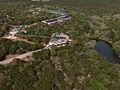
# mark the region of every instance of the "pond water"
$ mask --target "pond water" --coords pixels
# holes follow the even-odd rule
[[[107,42],[102,40],[98,40],[96,43],[95,48],[98,53],[109,61],[113,63],[120,63],[118,56],[113,49],[111,45],[112,44],[110,44]]]

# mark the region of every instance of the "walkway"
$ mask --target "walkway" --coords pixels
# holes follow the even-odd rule
[[[41,51],[49,48],[45,47],[45,48],[33,51],[25,53],[26,54],[22,54],[12,58],[4,60],[5,61],[0,61],[0,65],[1,63],[3,65],[8,64],[14,60],[15,58],[22,59],[26,58],[28,56],[33,56],[31,55],[35,52]]]

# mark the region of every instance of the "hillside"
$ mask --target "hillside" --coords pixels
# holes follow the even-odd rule
[[[110,12],[110,10],[112,10],[111,13],[112,11],[119,12],[120,10],[120,6],[119,8],[120,4],[120,0],[51,0],[50,3],[50,5],[54,6],[57,5],[65,7],[74,9],[83,11],[90,12],[90,11],[93,12],[107,12],[105,11]]]
[[[120,0],[51,0],[48,2],[31,2],[31,0],[7,0],[7,2],[0,3],[0,90],[120,90]],[[69,38],[69,42],[64,41]],[[18,57],[23,57],[24,54],[24,58],[20,58]],[[11,39],[12,36],[15,39]],[[18,58],[13,58],[14,56]],[[4,60],[6,60],[3,65]]]

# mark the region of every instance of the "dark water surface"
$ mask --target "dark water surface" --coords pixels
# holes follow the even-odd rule
[[[95,48],[97,52],[109,61],[113,63],[120,63],[118,56],[113,49],[111,45],[112,44],[110,44],[107,42],[102,40],[98,40],[96,43]]]

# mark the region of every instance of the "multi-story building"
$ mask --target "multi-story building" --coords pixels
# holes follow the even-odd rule
[[[55,45],[56,46],[63,45],[67,43],[68,42],[73,41],[68,37],[70,36],[63,34],[65,33],[54,33],[53,35],[52,33],[51,39],[48,45],[47,46],[47,47]]]
[[[60,16],[56,18],[45,20],[41,21],[44,23],[49,25],[52,24],[65,21],[70,19],[70,16],[68,15],[64,15]]]

